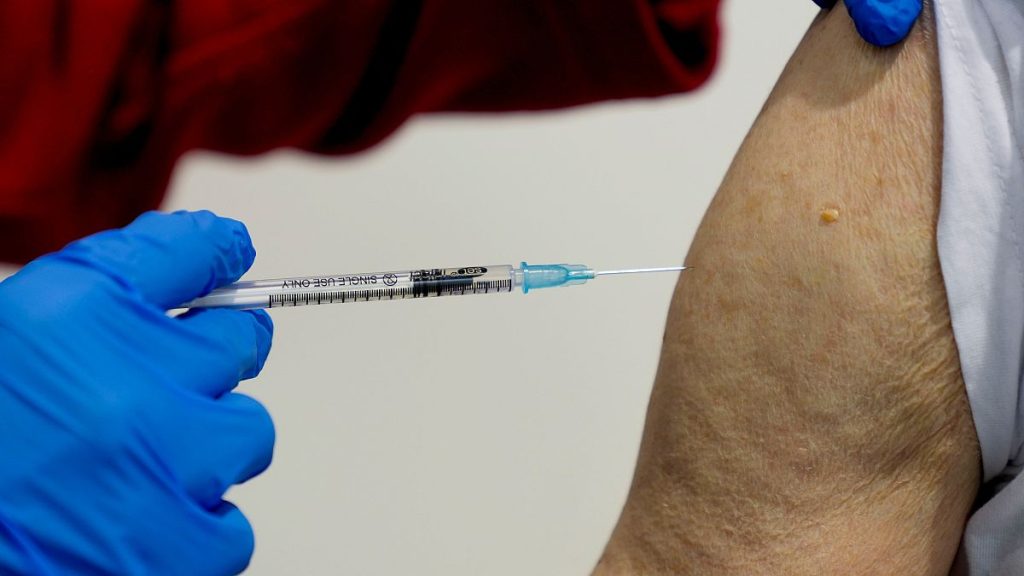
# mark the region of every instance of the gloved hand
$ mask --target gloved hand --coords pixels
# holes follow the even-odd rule
[[[263,471],[271,461],[275,432],[268,412],[254,399],[232,391],[239,381],[259,374],[270,348],[273,324],[266,313],[211,309],[169,318],[164,311],[239,277],[256,257],[244,224],[206,212],[163,214],[146,213],[126,228],[98,233],[32,262],[0,285],[0,574],[234,574],[246,568],[253,549],[253,530],[239,509],[221,499],[226,489]]]
[[[922,0],[845,0],[846,7],[860,35],[868,42],[880,47],[887,47],[902,41],[909,33],[922,10]],[[825,9],[831,9],[838,0],[813,0],[816,4]]]

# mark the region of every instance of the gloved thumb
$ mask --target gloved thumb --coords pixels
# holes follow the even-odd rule
[[[891,46],[903,40],[909,33],[922,11],[922,0],[846,0],[845,4],[858,32],[867,42],[880,47]],[[820,7],[827,10],[835,6],[838,0],[812,0]]]
[[[880,47],[887,47],[902,41],[909,33],[922,11],[922,0],[846,0],[847,9],[851,16],[860,35],[868,42]]]

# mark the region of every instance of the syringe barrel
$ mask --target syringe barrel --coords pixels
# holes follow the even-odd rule
[[[488,294],[510,292],[522,282],[511,265],[492,265],[455,268],[442,268],[300,277],[238,282],[215,290],[207,295],[182,305],[182,308],[221,307],[237,309],[273,308],[337,303],[476,294]]]

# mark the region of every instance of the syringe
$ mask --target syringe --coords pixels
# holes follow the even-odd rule
[[[519,287],[524,294],[534,289],[576,285],[603,275],[683,271],[686,266],[597,271],[583,265],[573,264],[529,265],[524,261],[519,268],[508,265],[478,266],[458,268],[441,268],[286,278],[238,282],[215,290],[204,296],[183,304],[179,308],[220,307],[238,309],[254,309],[382,300],[392,300],[441,296],[508,293]]]

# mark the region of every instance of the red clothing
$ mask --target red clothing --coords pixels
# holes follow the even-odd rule
[[[413,113],[433,111],[487,111],[555,108],[606,99],[667,94],[692,89],[708,77],[716,56],[718,0],[183,0],[170,2],[154,0],[32,0],[0,3],[0,260],[24,261],[96,230],[123,225],[140,212],[159,206],[176,159],[190,149],[202,148],[250,155],[283,146],[336,155],[361,150],[383,139]]]

